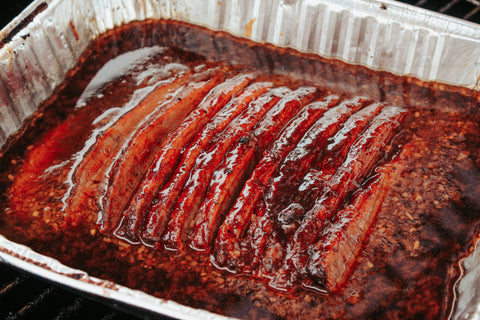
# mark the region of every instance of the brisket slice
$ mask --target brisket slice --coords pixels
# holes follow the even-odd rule
[[[192,74],[188,72],[159,82],[154,89],[137,104],[135,104],[136,96],[132,99],[133,104],[115,121],[111,121],[94,132],[86,142],[83,149],[77,153],[69,173],[72,184],[64,196],[64,200],[69,219],[75,220],[83,214],[90,199],[98,199],[107,186],[107,173],[116,156],[138,127],[142,125],[147,117],[156,113],[160,112],[159,101],[170,100],[173,94],[191,80]]]
[[[267,82],[253,83],[245,89],[242,93],[228,103],[214,118],[212,122],[208,123],[190,144],[183,154],[179,164],[170,178],[158,194],[142,228],[141,239],[143,243],[150,246],[159,241],[175,204],[187,180],[199,154],[210,145],[211,140],[218,134],[225,129],[230,122],[249,106],[249,103],[264,93],[272,87],[272,84]]]
[[[405,116],[407,110],[396,107],[387,107],[372,121],[369,126],[355,142],[349,151],[346,159],[331,178],[326,183],[321,196],[315,202],[314,206],[305,215],[300,225],[288,243],[283,265],[270,283],[271,286],[279,290],[290,290],[298,281],[299,277],[306,274],[305,268],[308,258],[308,247],[317,240],[326,222],[332,218],[334,214],[348,195],[355,191],[357,187],[366,179],[366,175],[371,171],[375,164],[383,154],[384,149],[399,127],[401,119]]]
[[[309,87],[302,87],[285,96],[276,107],[271,109],[262,120],[254,129],[252,137],[247,139],[248,143],[241,139],[237,145],[227,154],[223,163],[215,172],[211,181],[206,195],[196,217],[191,238],[190,246],[197,250],[209,250],[219,227],[228,211],[241,190],[246,180],[265,150],[270,147],[280,132],[305,104],[312,100],[317,92],[317,88]]]
[[[323,290],[334,291],[344,283],[350,271],[381,205],[390,185],[394,182],[401,169],[400,161],[392,161],[376,169],[377,174],[366,182],[363,188],[359,190],[352,196],[352,200],[343,208],[337,212],[333,221],[326,226],[319,241],[311,246],[309,250],[310,256],[307,265],[308,276],[303,281],[304,287]]]
[[[351,115],[336,134],[327,140],[331,143],[326,146],[320,142],[316,144],[323,148],[319,151],[298,152],[291,158],[296,158],[298,154],[303,155],[309,155],[299,157],[300,162],[288,162],[288,156],[284,164],[288,168],[274,180],[272,187],[277,184],[273,189],[277,191],[277,199],[267,198],[265,208],[270,208],[270,212],[260,218],[270,217],[270,224],[261,223],[271,227],[266,242],[266,249],[259,271],[271,277],[282,262],[286,244],[290,241],[293,233],[298,227],[305,212],[311,209],[312,203],[320,194],[326,181],[343,162],[350,148],[361,132],[368,124],[382,109],[383,105],[379,104],[372,104]],[[324,123],[335,123],[327,118]],[[307,166],[311,166],[315,171],[311,172]],[[304,185],[306,181],[310,182],[309,186]],[[308,170],[311,174],[304,175]]]
[[[208,93],[224,79],[220,68],[213,68],[195,75],[191,82],[173,95],[173,99],[162,106],[162,110],[144,124],[135,134],[115,160],[109,172],[109,181],[105,195],[102,200],[102,210],[99,222],[102,230],[111,230],[117,226],[125,207],[131,198],[148,167],[159,150],[169,133],[175,130],[189,113],[194,110]]]
[[[312,167],[305,176],[296,194],[293,202],[302,205],[303,210],[307,211],[311,209],[312,203],[315,199],[319,197],[323,189],[325,182],[329,180],[345,159],[351,147],[361,133],[372,120],[385,106],[383,103],[374,103],[364,108],[351,116],[345,123],[340,131],[333,137],[331,142],[326,148],[323,156],[311,166]]]
[[[235,246],[241,238],[250,219],[271,177],[281,161],[296,144],[301,137],[319,117],[323,115],[331,106],[336,104],[339,98],[336,96],[329,96],[320,101],[311,103],[304,107],[286,127],[275,141],[270,149],[267,150],[258,164],[246,182],[241,192],[220,228],[216,239],[213,254],[216,265],[222,267],[226,267],[232,270],[236,269],[240,251]]]
[[[317,158],[321,158],[324,154],[324,149],[330,139],[340,130],[341,126],[351,115],[359,110],[369,101],[365,98],[359,97],[342,103],[338,106],[329,110],[309,129],[296,146],[287,156],[279,168],[267,190],[264,203],[261,208],[258,226],[255,230],[252,241],[255,252],[255,261],[262,261],[258,269],[259,275],[271,277],[282,261],[285,243],[279,241],[279,232],[276,220],[279,212],[290,204],[303,177],[308,169]]]
[[[184,243],[188,226],[195,215],[203,199],[213,174],[227,152],[236,141],[249,132],[252,128],[264,115],[269,110],[284,96],[291,90],[283,87],[271,90],[251,103],[248,108],[219,135],[207,150],[200,154],[180,195],[172,213],[163,237],[163,246],[170,250],[184,249]]]
[[[288,242],[291,238],[293,233],[298,227],[305,212],[311,209],[314,201],[320,196],[325,184],[340,166],[346,158],[347,154],[351,147],[363,130],[367,127],[369,123],[383,108],[384,104],[375,103],[368,106],[355,113],[345,122],[340,130],[331,138],[331,142],[324,150],[321,157],[314,162],[306,175],[302,178],[302,183],[293,194],[291,203],[283,209],[277,212],[275,228],[269,240],[272,246],[280,242],[281,238],[283,243]]]
[[[165,182],[174,170],[183,149],[190,141],[210,120],[219,110],[223,107],[255,77],[251,74],[242,74],[229,79],[215,87],[193,111],[183,121],[176,130],[170,133],[159,149],[159,153],[154,158],[137,190],[124,213],[119,225],[115,232],[118,237],[123,238],[131,242],[137,242],[139,230],[143,225],[144,219],[151,207],[152,202]]]

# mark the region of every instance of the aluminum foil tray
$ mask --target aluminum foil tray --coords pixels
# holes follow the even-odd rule
[[[150,19],[171,19],[184,21],[227,32],[259,42],[266,42],[279,46],[292,47],[304,52],[316,53],[324,57],[339,59],[349,63],[363,65],[376,70],[384,70],[400,75],[408,75],[427,81],[433,81],[480,90],[480,26],[392,1],[360,0],[207,0],[37,0],[0,32],[0,147],[4,145],[10,135],[18,131],[22,124],[54,90],[63,80],[68,70],[73,68],[90,41],[107,30],[132,21]],[[227,319],[221,316],[167,301],[90,276],[84,272],[66,267],[57,261],[34,252],[29,248],[10,241],[0,235],[0,261],[10,264],[26,271],[84,292],[180,319]],[[480,281],[480,250],[475,250],[470,256],[460,262],[464,275],[458,282],[455,312],[450,316],[455,319],[480,319],[480,293],[475,289]]]

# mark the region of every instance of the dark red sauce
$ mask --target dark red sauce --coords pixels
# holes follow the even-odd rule
[[[64,264],[87,271],[91,275],[197,308],[246,319],[298,319],[321,318],[366,319],[432,319],[447,318],[453,305],[453,284],[459,276],[458,260],[470,252],[477,237],[480,217],[480,131],[477,94],[467,90],[371,70],[268,45],[261,45],[179,22],[149,21],[130,24],[106,33],[91,44],[65,81],[28,121],[22,133],[11,138],[1,152],[0,183],[1,198],[0,233],[39,252],[58,259]],[[97,228],[95,207],[87,207],[84,219],[72,224],[65,221],[63,197],[68,190],[68,170],[66,162],[82,151],[90,132],[116,116],[116,108],[142,94],[162,71],[159,63],[162,59],[171,63],[214,66],[223,61],[241,70],[263,71],[263,79],[292,88],[314,84],[324,95],[333,93],[346,98],[363,95],[371,99],[405,107],[409,111],[394,139],[394,145],[408,145],[411,151],[402,160],[405,164],[388,191],[366,242],[363,246],[346,283],[337,290],[327,294],[305,288],[284,295],[270,288],[265,281],[246,275],[229,273],[210,264],[210,256],[193,250],[177,253],[129,243]],[[30,177],[32,188],[13,189],[14,181],[22,177],[29,151],[48,141],[63,141],[49,145],[48,157],[38,158],[38,175]],[[43,177],[42,161],[49,163],[50,173]],[[384,163],[400,151],[393,148]],[[102,77],[92,78],[99,70]],[[59,140],[49,138],[58,133]]]

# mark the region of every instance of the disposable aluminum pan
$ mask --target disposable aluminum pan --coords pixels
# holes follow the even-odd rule
[[[400,75],[408,75],[427,81],[434,81],[479,90],[480,62],[480,26],[391,1],[343,0],[211,0],[37,0],[0,32],[0,148],[7,140],[53,91],[63,80],[68,70],[74,66],[90,40],[110,29],[135,20],[156,19],[171,19],[184,21],[227,32],[259,42],[265,42],[284,47],[292,47],[304,52],[316,53],[324,57],[340,59],[348,63],[364,65],[375,70],[384,70]],[[225,317],[164,300],[90,276],[84,272],[66,267],[57,261],[34,252],[29,248],[10,241],[0,235],[0,260],[24,270],[89,294],[181,319],[226,319]],[[476,249],[470,256],[460,262],[463,275],[457,283],[457,295],[451,317],[455,319],[480,319],[480,294],[476,289],[480,283],[480,250]]]

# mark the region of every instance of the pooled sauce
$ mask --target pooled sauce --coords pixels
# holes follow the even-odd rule
[[[23,135],[12,138],[2,152],[0,233],[41,253],[56,258],[66,265],[81,269],[92,275],[190,306],[245,319],[307,319],[311,318],[376,319],[447,318],[453,304],[453,284],[459,275],[457,261],[470,252],[477,236],[480,214],[480,125],[476,95],[466,90],[394,76],[385,72],[373,72],[367,69],[267,45],[260,45],[178,22],[149,21],[130,24],[107,33],[92,43],[76,68],[72,70],[62,86],[31,118]],[[72,223],[64,212],[68,196],[76,186],[71,170],[101,138],[108,139],[108,124],[118,120],[156,89],[156,84],[188,69],[203,70],[224,66],[233,72],[260,72],[259,81],[271,81],[276,87],[285,86],[293,90],[301,86],[315,86],[323,96],[335,95],[344,101],[361,95],[409,110],[389,146],[393,146],[382,161],[386,164],[397,155],[402,166],[387,190],[372,226],[345,283],[327,293],[307,284],[287,293],[275,290],[267,279],[240,272],[236,274],[214,267],[209,254],[189,249],[173,252],[122,240],[109,232],[102,232],[97,225],[98,203],[87,202],[82,208],[82,217]],[[112,155],[129,151],[119,143],[116,150],[105,148]],[[288,223],[295,219],[295,210],[283,217]],[[94,178],[99,166],[85,169]],[[395,146],[408,146],[408,153],[400,152]],[[311,169],[305,176],[314,178],[317,173]],[[242,137],[245,146],[252,141]]]

